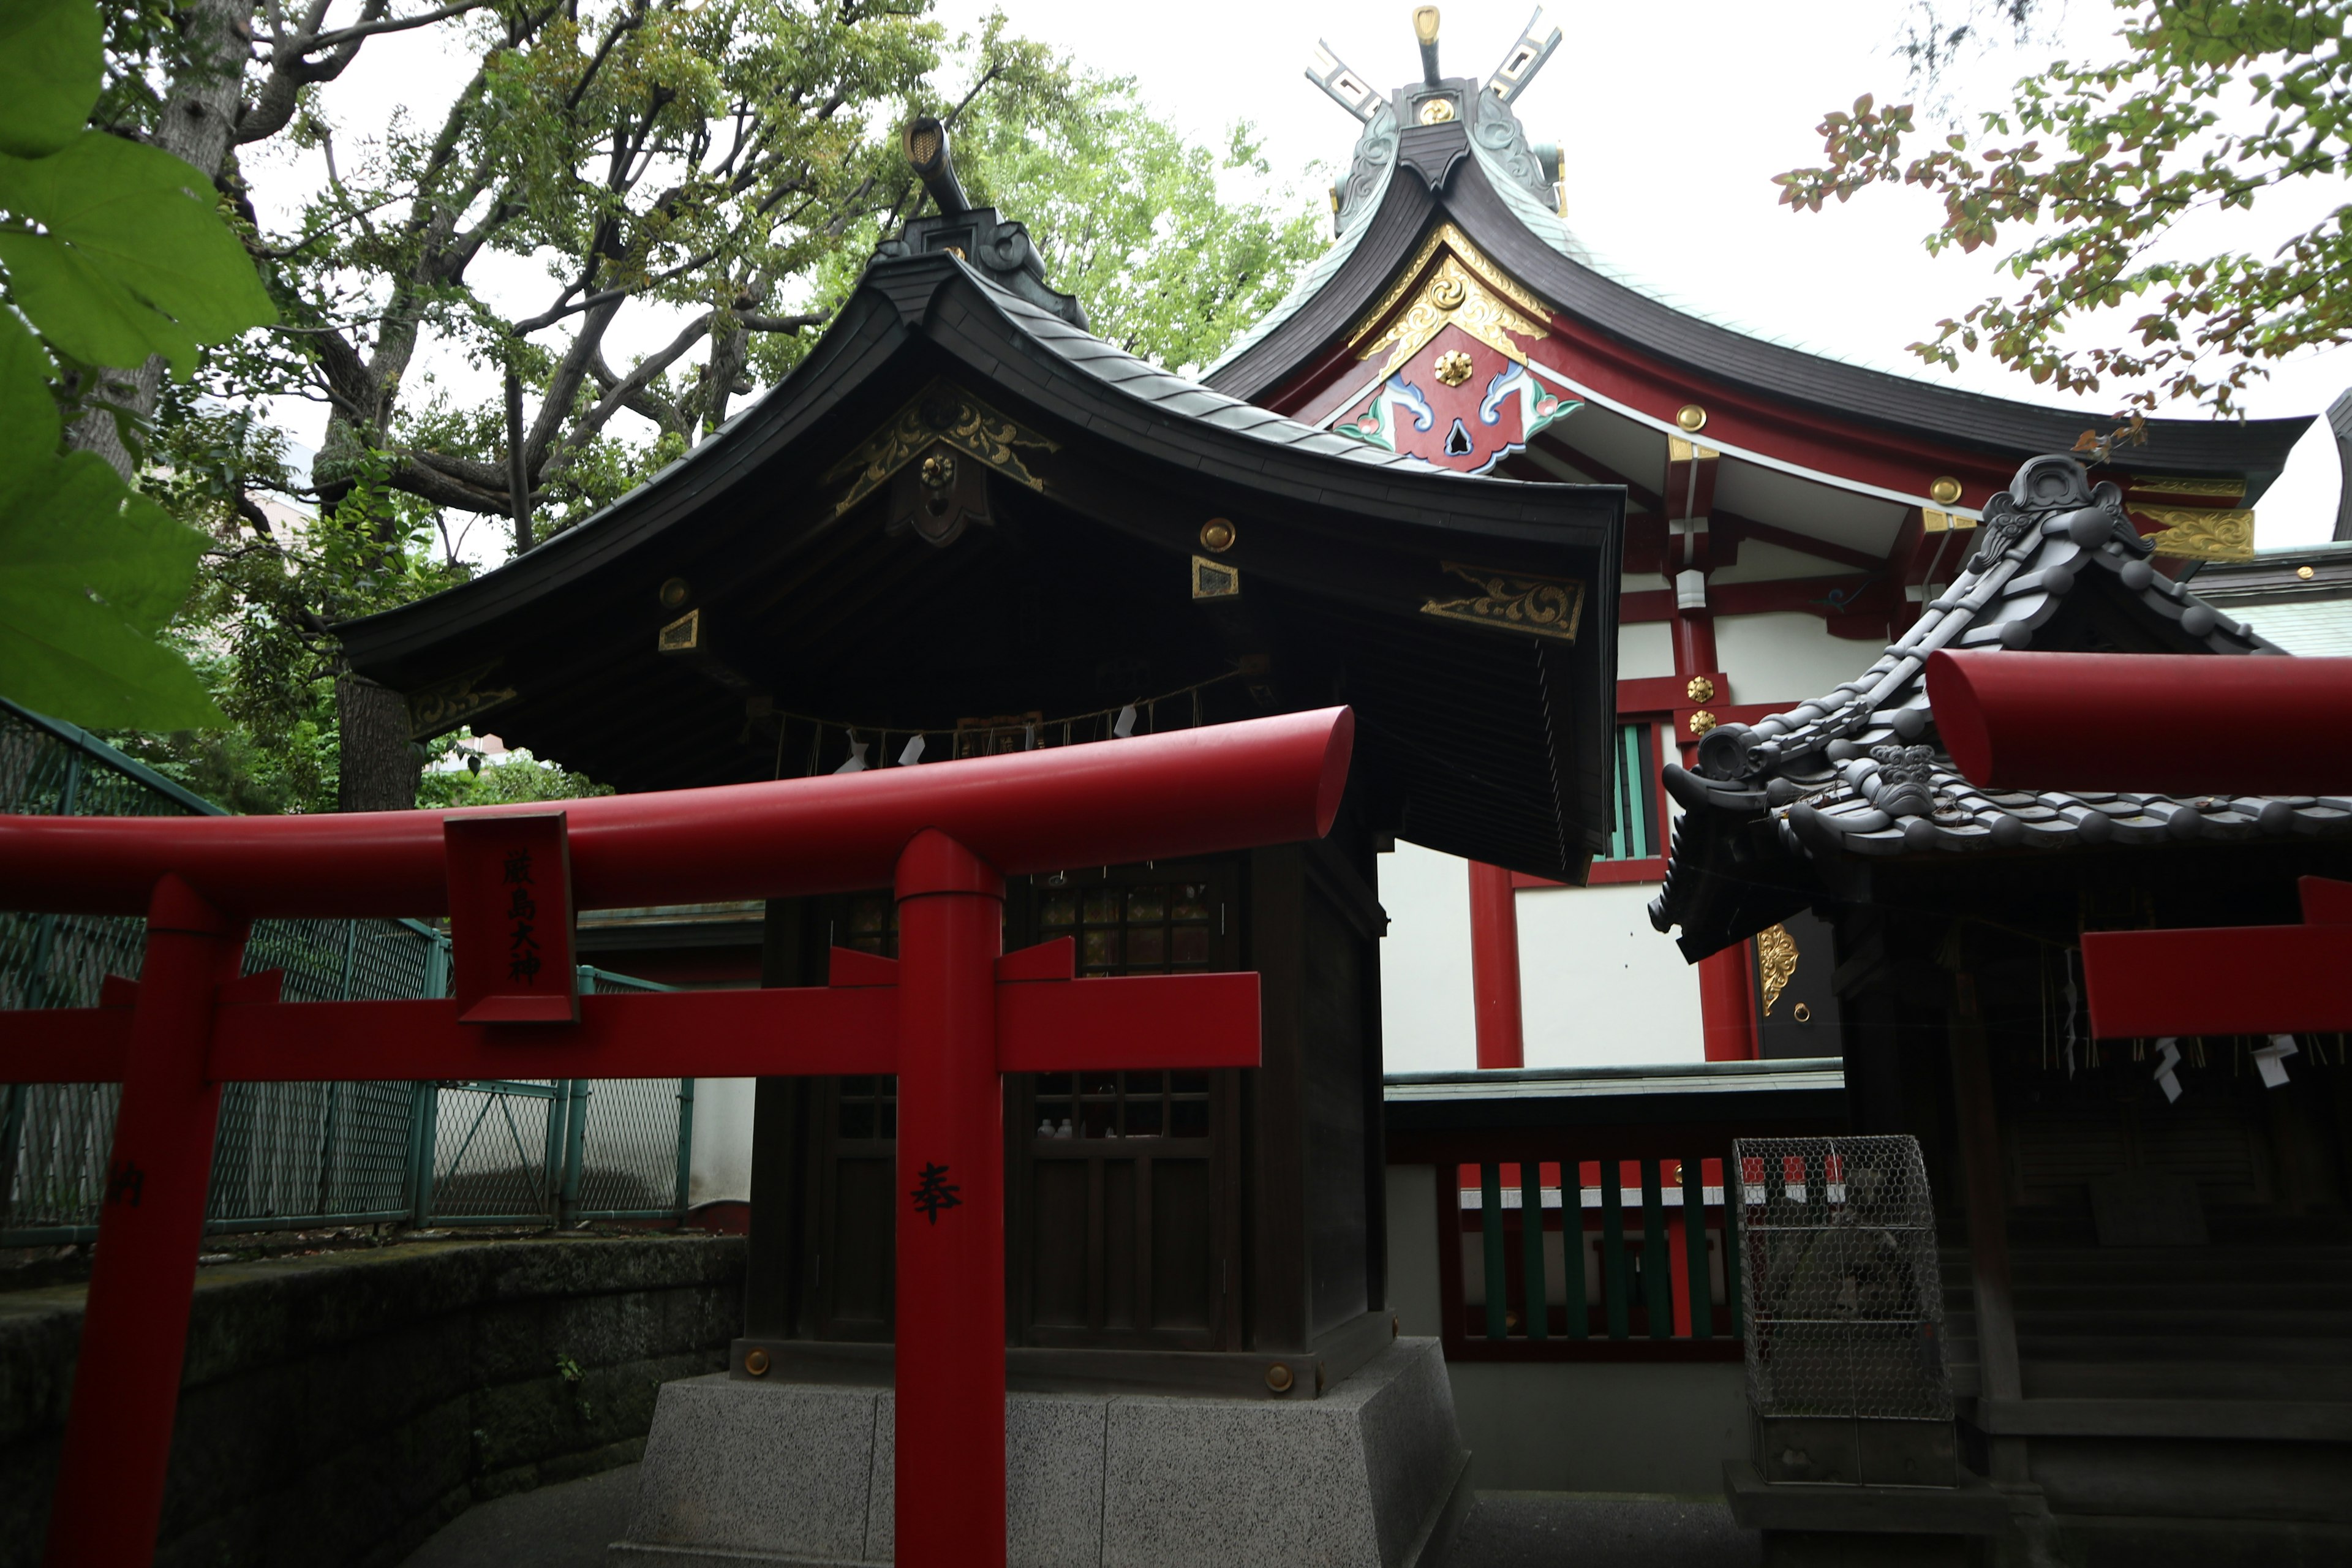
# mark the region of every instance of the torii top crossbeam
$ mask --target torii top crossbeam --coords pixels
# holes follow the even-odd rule
[[[1122,741],[851,774],[563,803],[578,909],[784,897],[887,887],[904,847],[926,827],[948,834],[1006,876],[1201,854],[1320,837],[1330,829],[1345,785],[1354,726],[1348,710],[1328,710]],[[431,916],[448,911],[443,819],[545,811],[540,804],[447,813],[404,812],[283,817],[120,818],[0,817],[0,908],[31,912],[142,914],[161,875],[173,872],[225,911],[284,917]]]

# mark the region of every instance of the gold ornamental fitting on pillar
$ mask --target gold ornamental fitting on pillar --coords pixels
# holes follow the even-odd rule
[[[1928,497],[1940,506],[1948,506],[1959,500],[1963,492],[1963,486],[1957,478],[1948,475],[1938,477],[1932,480],[1928,489]]]
[[[1716,727],[1718,721],[1710,711],[1702,709],[1690,713],[1686,722],[1688,732],[1694,736],[1701,736]]]
[[[1237,539],[1237,531],[1230,520],[1220,517],[1209,519],[1202,527],[1199,537],[1202,548],[1213,553],[1222,553],[1231,548]]]
[[[1686,404],[1680,408],[1675,416],[1676,425],[1685,432],[1695,434],[1703,429],[1707,421],[1707,411],[1702,406],[1696,404]]]
[[[751,1375],[756,1377],[764,1376],[770,1369],[771,1358],[768,1352],[763,1349],[755,1348],[746,1353],[743,1363],[745,1371]]]
[[[2308,581],[2314,579],[2316,572],[2313,566],[2306,564],[2296,568],[2295,574],[2298,579]]]
[[[690,594],[690,587],[687,580],[682,577],[674,576],[665,581],[658,589],[659,601],[666,608],[677,609],[685,604]]]
[[[1276,1363],[1268,1367],[1265,1375],[1265,1381],[1269,1389],[1277,1394],[1286,1393],[1292,1388],[1295,1379],[1292,1370],[1286,1363]]]
[[[1685,689],[1689,700],[1696,703],[1704,703],[1712,700],[1717,693],[1717,688],[1711,679],[1705,676],[1696,676],[1688,681]]]

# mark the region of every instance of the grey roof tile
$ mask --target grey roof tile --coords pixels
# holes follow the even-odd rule
[[[1698,773],[1669,781],[1686,815],[1675,825],[1665,888],[1650,910],[1661,931],[1682,918],[1684,869],[1695,834],[1767,814],[1778,818],[1778,838],[1793,855],[1874,857],[2101,845],[2146,846],[2200,839],[2233,841],[2352,832],[2352,800],[2248,796],[2184,800],[2157,795],[1979,790],[1958,774],[1937,736],[1924,681],[1925,655],[1939,647],[2028,648],[2076,595],[2094,591],[2118,595],[2155,639],[2224,656],[2276,655],[2283,651],[2148,564],[2149,547],[2131,526],[2111,486],[2092,491],[2078,465],[2064,458],[2039,458],[2021,470],[2011,494],[2029,493],[2027,473],[2050,463],[2073,470],[2074,492],[2058,507],[2023,509],[2003,495],[1987,506],[1974,552],[1958,578],[1862,676],[1752,726],[1723,724],[1701,742]],[[1925,787],[1901,798],[1896,773],[1912,773]]]

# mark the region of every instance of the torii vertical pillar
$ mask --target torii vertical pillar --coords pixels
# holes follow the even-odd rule
[[[1002,1089],[996,1032],[995,962],[1001,948],[1003,879],[962,844],[934,829],[911,840],[898,861],[894,888],[900,913],[898,1178],[903,1211],[896,1226],[898,1295],[895,1530],[896,1559],[906,1564],[1003,1564],[1005,1554],[1005,1365]]]

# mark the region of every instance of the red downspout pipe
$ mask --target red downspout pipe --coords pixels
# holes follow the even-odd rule
[[[1476,1060],[1479,1069],[1517,1068],[1525,1066],[1517,930],[1512,873],[1502,868],[1475,861],[1468,864]]]

